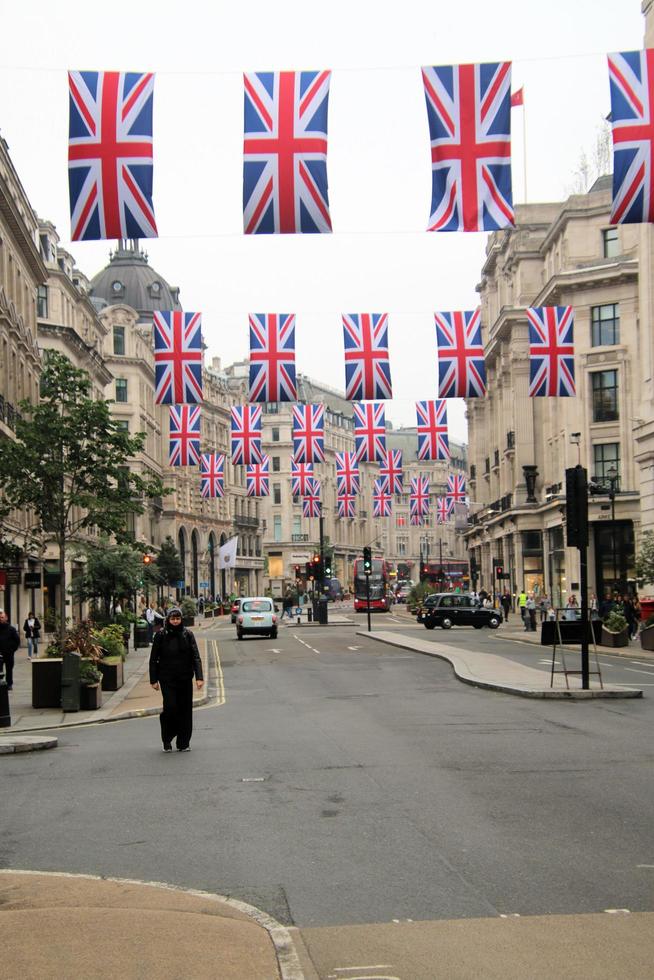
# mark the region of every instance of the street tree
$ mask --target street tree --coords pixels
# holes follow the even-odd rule
[[[635,568],[636,576],[640,584],[646,583],[649,584],[654,583],[654,533],[650,531],[643,532],[638,554],[635,561]]]
[[[115,543],[104,537],[99,543],[86,545],[80,552],[85,558],[83,572],[72,583],[71,592],[82,601],[93,599],[101,601],[105,616],[109,617],[115,610],[117,600],[122,596],[131,595],[145,583],[154,584],[160,580],[154,564],[143,566],[143,553],[130,542]]]
[[[159,553],[156,557],[155,564],[160,576],[160,581],[170,586],[176,586],[178,582],[184,578],[184,573],[179,553],[171,537],[167,536],[161,545]]]
[[[55,351],[48,351],[41,379],[39,403],[35,405],[26,399],[20,403],[21,417],[15,424],[15,441],[5,440],[0,458],[1,517],[14,508],[28,510],[33,534],[50,536],[58,546],[60,575],[59,612],[59,631],[62,644],[65,636],[67,584],[66,561],[69,544],[79,538],[81,532],[92,526],[119,541],[129,539],[127,528],[129,515],[143,513],[144,499],[162,495],[164,490],[158,478],[141,476],[130,469],[129,460],[144,448],[144,433],[130,436],[110,414],[110,402],[90,397],[91,384],[87,372],[75,368],[65,356]]]

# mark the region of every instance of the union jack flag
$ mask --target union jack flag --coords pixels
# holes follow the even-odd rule
[[[342,493],[339,492],[337,496],[337,512],[339,518],[354,519],[355,517],[355,505],[356,497],[352,494],[346,492]]]
[[[466,480],[464,475],[460,474],[448,474],[447,489],[446,497],[451,501],[453,506],[456,503],[465,503],[466,497]]]
[[[218,453],[201,454],[200,470],[201,476],[201,498],[218,498],[224,496],[224,470],[225,458],[224,454]]]
[[[426,517],[429,511],[429,504],[430,482],[428,477],[420,475],[416,477],[411,478],[410,487],[410,515],[422,517]]]
[[[471,65],[428,67],[422,69],[431,140],[432,176],[432,199],[428,231],[490,231],[514,225],[514,213],[511,184],[510,108],[511,62]]]
[[[153,163],[153,99],[154,77],[153,73],[91,72],[70,71],[69,76],[69,190],[73,241],[158,237],[152,201]]]
[[[155,387],[155,404],[170,404],[199,403],[203,401],[202,380],[202,343],[201,314],[176,311],[155,311],[153,315],[154,335]]]
[[[438,400],[434,401],[421,401],[416,403],[417,416],[418,460],[440,460],[449,458],[449,444],[447,424],[447,404],[445,400]]]
[[[293,496],[303,496],[307,491],[307,481],[314,478],[313,463],[299,463],[292,459],[291,462],[291,478],[292,482],[291,491]]]
[[[169,466],[187,466],[200,464],[201,410],[199,406],[181,405],[179,406],[170,406],[169,435]]]
[[[360,480],[360,474],[357,462],[352,453],[346,452],[341,453],[335,453],[335,459],[337,486],[337,490],[339,494],[359,494],[361,489]]]
[[[307,482],[307,492],[303,498],[303,516],[309,518],[316,518],[321,516],[321,484],[316,478]]]
[[[436,505],[436,524],[443,524],[448,522],[454,507],[454,503],[453,499],[446,496],[437,498]]]
[[[611,54],[608,58],[610,84],[612,133],[614,154],[612,223],[638,223],[654,221],[654,195],[652,186],[654,161],[654,49]]]
[[[250,340],[249,402],[296,402],[295,339],[295,314],[253,314],[249,316]]]
[[[389,491],[389,482],[387,478],[376,478],[373,487],[373,517],[390,517],[392,513],[392,495]]]
[[[293,457],[297,463],[318,463],[324,461],[324,406],[320,404],[301,404],[293,406]]]
[[[484,397],[486,393],[486,376],[483,346],[481,336],[481,312],[479,308],[473,311],[451,312],[439,312],[435,314],[439,369],[439,379],[438,394],[440,398],[460,398]]]
[[[355,458],[357,462],[378,462],[385,458],[386,451],[385,418],[385,408],[382,402],[375,402],[371,403],[357,403],[353,405],[355,429]]]
[[[385,454],[379,466],[379,472],[380,478],[386,478],[388,482],[388,489],[391,494],[401,494],[403,490],[402,450],[388,450]]]
[[[270,492],[269,469],[269,456],[263,455],[261,463],[249,465],[246,469],[246,484],[247,496],[252,497],[258,497],[269,496]]]
[[[426,523],[426,518],[418,514],[410,514],[409,520],[411,526],[424,526]]]
[[[388,314],[343,314],[343,325],[345,354],[346,400],[356,400],[392,399],[392,390],[388,344]]]
[[[244,230],[246,234],[294,233],[326,233],[332,230],[329,209],[327,179],[327,124],[330,72],[300,72],[285,71],[250,73],[244,74],[244,169],[243,186]]]
[[[529,396],[552,396],[575,397],[574,352],[573,336],[574,324],[574,316],[572,307],[549,307],[527,308],[526,313],[529,323],[529,341],[530,373]]]
[[[231,407],[231,460],[233,464],[240,464],[249,465],[261,462],[263,457],[261,446],[262,428],[262,408],[258,405],[243,405]]]

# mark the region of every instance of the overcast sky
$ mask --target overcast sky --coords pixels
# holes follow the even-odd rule
[[[110,3],[70,0],[63,6],[44,0],[3,1],[0,128],[32,205],[41,217],[52,220],[81,270],[91,277],[107,262],[110,243],[71,243],[67,181],[68,69],[156,71],[154,133],[154,204],[160,238],[143,242],[153,267],[180,290],[183,309],[202,312],[207,351],[228,363],[248,354],[247,312],[296,312],[297,369],[336,388],[344,388],[341,312],[388,312],[394,399],[386,411],[393,424],[415,425],[415,400],[436,397],[437,370],[433,310],[474,309],[486,234],[425,234],[431,196],[429,137],[420,66],[511,59],[514,90],[525,85],[529,201],[562,200],[571,188],[582,148],[590,151],[609,105],[606,52],[642,48],[644,29],[639,0],[469,0],[465,4],[430,0],[332,0],[322,5],[297,0],[205,0],[114,0]],[[242,71],[331,69],[328,170],[333,236],[242,236]],[[512,111],[514,201],[524,201],[522,109]],[[450,433],[465,439],[464,405],[450,401]]]

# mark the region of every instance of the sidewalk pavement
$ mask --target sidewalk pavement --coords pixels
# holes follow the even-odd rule
[[[608,698],[639,698],[643,696],[642,689],[617,685],[606,685],[602,688],[596,675],[590,675],[588,691],[581,689],[581,675],[570,676],[568,688],[563,673],[554,673],[554,685],[550,687],[550,672],[518,663],[497,654],[467,650],[463,647],[413,636],[401,635],[398,630],[387,629],[370,632],[358,630],[357,635],[444,660],[451,664],[458,679],[474,686],[530,698],[583,699]],[[540,630],[535,633],[519,632],[524,629],[520,623],[517,628],[510,623],[500,627],[501,633],[494,634],[510,641],[526,639],[528,643],[538,644],[538,649],[551,656],[551,647],[540,647]],[[579,666],[580,647],[564,647],[569,659],[568,667],[572,670]],[[591,647],[590,656],[590,669],[594,670],[594,655]]]
[[[78,977],[94,980],[120,976],[121,980],[140,980],[144,977],[172,980],[182,977],[205,980],[304,980],[305,976],[288,930],[267,914],[244,903],[226,897],[159,884],[81,875],[1,870],[0,875],[0,923],[2,927],[2,975],[5,980],[23,980],[34,977],[44,980]]]
[[[161,693],[153,690],[149,683],[148,665],[150,652],[150,647],[131,649],[124,662],[124,684],[117,692],[103,692],[103,703],[101,708],[93,711],[64,712],[59,708],[37,709],[32,707],[32,666],[24,647],[17,651],[14,672],[13,689],[9,693],[11,728],[0,729],[0,754],[7,753],[9,741],[15,742],[15,736],[30,732],[44,732],[60,728],[100,723],[157,714],[161,711]],[[200,692],[194,687],[194,707],[207,703],[209,699],[208,687],[209,669],[209,644],[198,636],[198,645],[203,665],[205,686]],[[18,750],[29,751],[28,747]],[[19,741],[17,745],[26,744]]]

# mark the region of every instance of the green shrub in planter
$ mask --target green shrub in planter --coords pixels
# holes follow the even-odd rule
[[[197,609],[196,602],[189,597],[185,597],[181,602],[180,607],[183,618],[191,618],[195,616]]]
[[[83,659],[80,663],[80,685],[85,686],[94,685],[100,683],[102,679],[102,672],[96,667],[92,661]]]
[[[622,614],[614,610],[604,619],[604,626],[607,631],[614,633],[619,633],[627,628],[627,620]]]
[[[93,634],[94,638],[103,651],[103,657],[114,656],[120,656],[123,660],[125,655],[124,640],[124,634],[123,627],[117,623],[113,623],[106,626],[99,630],[94,630]]]

